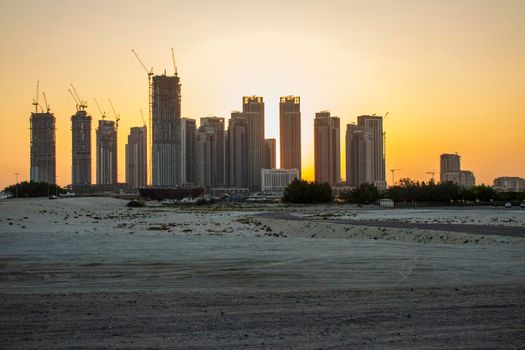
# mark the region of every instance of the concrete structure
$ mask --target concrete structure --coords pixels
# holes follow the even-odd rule
[[[247,150],[248,144],[248,130],[249,118],[242,112],[235,111],[231,113],[228,128],[228,162],[229,172],[228,170],[229,184],[231,187],[244,188],[248,188],[248,154]]]
[[[440,157],[440,181],[443,183],[451,181],[459,185],[460,160],[460,156],[457,154],[442,154]]]
[[[353,124],[348,124],[347,126],[345,143],[346,149],[346,183],[350,186],[357,187],[364,183],[374,183],[373,170],[372,134],[368,126],[360,126]]]
[[[301,123],[300,100],[300,96],[285,96],[280,98],[280,103],[279,107],[280,113],[280,168],[287,169],[297,169],[301,172]]]
[[[460,157],[458,154],[441,154],[440,159],[440,179],[441,183],[452,182],[460,186],[468,188],[475,186],[475,179],[474,175],[472,171],[465,170],[461,170]]]
[[[247,119],[248,123],[247,144],[247,160],[248,164],[247,169],[247,187],[249,187],[251,191],[259,191],[261,184],[261,170],[264,166],[264,120],[265,116],[264,111],[264,102],[262,97],[258,96],[245,96],[243,99],[243,113]]]
[[[463,170],[459,172],[459,185],[466,188],[470,188],[475,186],[475,177],[472,171],[464,170]]]
[[[96,181],[97,185],[110,185],[117,184],[117,133],[114,121],[106,120],[100,120],[96,132]]]
[[[340,182],[340,121],[338,117],[331,117],[329,111],[325,111],[316,113],[314,121],[314,146],[315,168],[315,182],[334,184]]]
[[[128,141],[125,147],[126,173],[126,182],[128,187],[136,189],[147,185],[147,126],[141,127],[132,127],[128,136]]]
[[[525,179],[518,177],[499,177],[494,180],[493,187],[496,191],[505,192],[516,192],[525,191]]]
[[[79,110],[71,117],[72,127],[72,190],[78,193],[80,192],[91,191],[91,118],[85,110]]]
[[[179,77],[176,73],[174,76],[153,76],[152,85],[152,151],[152,185],[156,187],[171,187],[181,184],[181,143],[180,130],[181,108],[181,86]]]
[[[201,127],[204,126],[211,127],[215,135],[215,142],[213,147],[214,157],[215,161],[212,170],[212,180],[213,186],[223,186],[227,184],[226,167],[225,126],[225,122],[224,118],[220,117],[204,117],[200,119],[200,123]]]
[[[299,179],[300,174],[298,169],[262,169],[261,172],[262,177],[261,190],[266,193],[270,192],[279,193],[283,193],[285,188],[295,179]]]
[[[55,116],[49,112],[36,113],[31,113],[30,122],[30,180],[37,182],[45,182],[51,184],[56,184],[56,139]],[[9,152],[9,150],[4,151]]]
[[[205,189],[209,189],[216,186],[217,155],[216,148],[217,150],[217,141],[214,127],[207,125],[201,125],[198,130],[196,137],[196,185],[204,188]]]
[[[371,165],[372,177],[372,182],[379,190],[385,190],[387,186],[386,182],[385,159],[383,124],[383,120],[382,116],[376,116],[362,115],[357,117],[357,126],[366,127],[369,129],[371,136],[371,157],[372,161]]]
[[[267,169],[275,169],[276,167],[276,141],[273,137],[269,139],[265,139],[264,142],[264,168]]]
[[[181,121],[181,181],[182,184],[195,184],[196,158],[195,150],[196,132],[196,120],[188,118],[182,118]]]

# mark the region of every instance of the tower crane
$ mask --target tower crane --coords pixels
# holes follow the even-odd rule
[[[101,110],[103,109],[101,109],[99,104],[96,98],[93,98],[93,100],[94,100],[96,104],[100,114],[101,114],[101,118],[104,120],[106,116],[105,113],[106,112]]]
[[[79,105],[80,105],[80,101],[78,101],[77,97],[73,94],[72,90],[68,88],[68,91],[74,100],[76,104],[76,108],[78,112],[80,110]]]
[[[109,102],[113,112],[116,122],[116,129],[118,133],[118,128],[120,119],[120,115],[116,113],[116,112],[113,105],[111,98],[108,98]]]
[[[432,171],[427,171],[426,174],[428,174],[432,176],[431,179],[432,182],[436,181],[435,180],[435,173],[439,172],[435,170],[430,170]]]
[[[147,75],[148,81],[148,119],[149,123],[148,136],[149,149],[152,150],[152,76],[154,75],[153,70],[153,66],[148,72],[148,70],[143,62],[133,48],[132,52],[140,64],[143,68]],[[152,176],[152,158],[150,154],[148,161],[148,177],[151,182]]]
[[[37,80],[36,91],[36,96],[33,100],[32,106],[33,104],[35,107],[35,113],[38,113],[38,108],[41,107],[40,108],[43,113],[43,110],[41,106],[39,104],[38,100],[39,96],[39,80]]]
[[[44,91],[41,93],[43,94],[44,102],[45,102],[46,112],[49,113],[50,111],[50,105],[48,104],[46,96]]]
[[[70,84],[71,87],[73,92],[76,97],[78,101],[78,110],[82,110],[83,112],[87,106],[87,101],[83,101],[79,96],[73,84]]]
[[[174,67],[174,75],[176,76],[178,74],[175,58],[173,47],[172,49],[171,47],[172,59]]]
[[[143,123],[143,127],[146,127],[146,123],[144,118],[142,109],[140,109],[141,118]]]
[[[389,170],[392,172],[392,185],[395,185],[395,173],[396,171],[400,171],[402,169],[393,169]]]

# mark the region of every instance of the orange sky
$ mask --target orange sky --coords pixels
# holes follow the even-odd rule
[[[211,115],[229,117],[231,110],[240,109],[242,95],[262,95],[266,104],[266,137],[278,137],[278,97],[289,94],[300,95],[302,104],[303,174],[313,177],[313,118],[316,111],[329,110],[341,118],[343,143],[346,124],[355,121],[357,115],[390,113],[385,123],[387,134],[387,169],[400,168],[396,176],[424,180],[430,177],[425,172],[439,168],[439,154],[457,152],[462,156],[462,168],[474,171],[478,181],[490,184],[496,176],[525,176],[525,1],[464,1],[262,1],[20,1],[0,0],[0,115],[2,126],[0,130],[0,188],[15,182],[14,173],[19,172],[21,181],[29,178],[29,120],[37,79],[45,92],[57,119],[57,162],[58,184],[70,184],[71,152],[70,118],[76,107],[67,90],[70,83],[75,85],[80,95],[88,101],[88,110],[96,123],[100,116],[93,100],[95,96],[109,114],[110,108],[107,100],[110,96],[122,118],[119,131],[119,181],[124,181],[124,147],[130,126],[141,124],[139,109],[147,110],[147,90],[146,75],[131,53],[133,47],[156,73],[173,72],[170,49],[174,48],[182,84],[182,115],[194,118]],[[344,149],[342,145],[342,174],[344,178]]]

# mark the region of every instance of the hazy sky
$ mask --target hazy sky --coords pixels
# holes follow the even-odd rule
[[[130,127],[141,125],[140,108],[147,114],[147,76],[130,51],[133,47],[155,73],[173,73],[170,48],[174,48],[182,86],[182,116],[194,118],[213,115],[229,118],[231,110],[241,109],[242,95],[262,95],[266,105],[266,137],[278,137],[278,97],[290,94],[301,95],[303,175],[313,178],[313,120],[315,111],[328,110],[341,118],[341,140],[344,145],[345,126],[362,114],[390,114],[384,123],[387,136],[387,169],[400,168],[396,176],[428,181],[427,171],[439,170],[439,154],[457,152],[462,156],[462,168],[474,171],[478,181],[490,184],[496,176],[525,176],[525,1],[421,1],[111,1],[24,1],[0,0],[0,121],[0,188],[15,182],[14,172],[19,172],[21,181],[29,178],[29,121],[37,79],[57,119],[57,164],[58,184],[71,183],[71,146],[70,117],[75,111],[75,104],[67,90],[71,82],[86,101],[95,126],[100,116],[92,97],[97,98],[109,115],[109,96],[122,118],[119,130],[119,181],[124,182],[124,147]],[[344,171],[344,149],[342,145],[342,175]],[[95,175],[93,152],[93,180]]]

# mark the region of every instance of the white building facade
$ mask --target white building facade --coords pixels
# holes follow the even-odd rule
[[[262,172],[261,176],[262,180],[261,187],[262,192],[283,193],[285,188],[295,179],[299,179],[300,174],[298,169],[262,169],[261,172]]]

